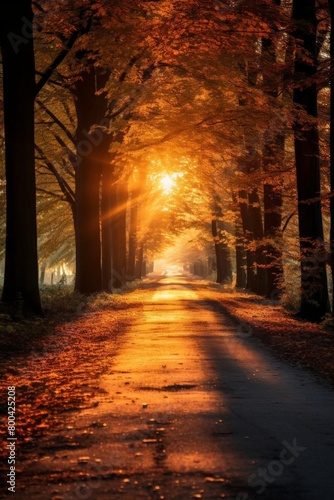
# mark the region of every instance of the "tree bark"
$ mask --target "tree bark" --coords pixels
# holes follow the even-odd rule
[[[236,288],[246,288],[247,283],[246,280],[247,258],[245,250],[244,240],[244,236],[240,220],[237,220],[235,224],[236,244]]]
[[[112,165],[106,163],[103,167],[102,174],[101,197],[101,236],[102,240],[101,244],[102,258],[102,267],[101,271],[102,275],[102,289],[111,292],[112,290],[112,214],[113,206],[111,196],[112,185],[114,180]]]
[[[235,241],[236,269],[236,288],[246,288],[247,284],[247,258],[245,240],[245,236],[243,228],[243,222],[241,216],[241,206],[239,202],[235,193],[232,193],[233,210],[235,211]]]
[[[221,246],[219,242],[219,239],[217,226],[217,222],[214,218],[212,221],[212,235],[214,240],[214,244],[216,259],[216,268],[217,272],[216,281],[218,283],[222,283],[223,281],[223,266],[222,257]]]
[[[113,184],[112,197],[112,270],[113,288],[120,288],[125,284],[126,270],[126,262],[127,258],[126,251],[126,218],[128,194],[127,185],[127,180],[121,179]]]
[[[254,291],[256,288],[255,261],[255,253],[253,249],[251,249],[251,245],[253,238],[253,234],[251,218],[249,207],[248,194],[246,190],[242,190],[238,193],[239,201],[239,206],[244,238],[244,244],[246,255],[247,268],[246,269],[246,288]]]
[[[227,243],[223,241],[223,235],[219,226],[219,223],[216,219],[212,219],[212,235],[214,239],[215,251],[216,255],[217,273],[217,278],[216,282],[219,283],[231,282],[232,278],[232,267],[229,247],[228,247]],[[224,224],[222,221],[220,225]]]
[[[75,170],[75,183],[76,187],[75,200],[75,219],[74,223],[76,239],[76,276],[75,289],[84,294],[90,294],[101,290],[102,286],[101,269],[100,202],[100,192],[103,161],[107,155],[110,139],[99,127],[93,132],[92,127],[101,125],[105,123],[105,114],[107,110],[107,100],[104,93],[97,95],[97,90],[103,88],[109,77],[108,73],[102,73],[92,66],[82,73],[81,78],[76,81],[73,89],[78,122],[76,131],[77,155]]]
[[[331,22],[330,45],[331,73],[330,98],[330,187],[331,191],[330,208],[330,258],[332,285],[333,292],[332,295],[332,302],[331,307],[332,311],[332,315],[334,315],[334,2],[329,2],[330,10]]]
[[[5,132],[6,194],[7,202],[6,225],[6,249],[5,274],[2,301],[12,305],[14,309],[22,307],[24,313],[42,314],[38,282],[37,230],[36,225],[36,194],[34,144],[34,113],[35,69],[33,36],[31,32],[26,33],[27,24],[32,25],[33,15],[30,0],[22,0],[18,2],[2,1],[1,6],[0,37],[3,67],[4,128]]]
[[[266,241],[265,251],[266,273],[266,279],[267,287],[266,294],[269,298],[279,297],[282,291],[283,275],[283,268],[281,244],[282,244],[281,227],[282,216],[281,212],[282,202],[282,193],[280,185],[273,186],[272,184],[266,183],[264,186],[264,234]]]
[[[323,230],[320,195],[319,133],[316,121],[317,113],[317,88],[315,82],[305,84],[305,78],[314,76],[317,70],[316,15],[316,0],[293,0],[293,18],[299,26],[294,34],[297,43],[303,41],[303,46],[311,60],[306,59],[299,47],[296,52],[295,68],[296,86],[293,94],[294,102],[297,108],[307,113],[306,119],[307,123],[297,120],[295,124],[295,153],[297,180],[300,248],[301,260],[301,301],[300,314],[303,318],[313,321],[319,321],[328,311],[328,295]],[[296,80],[300,78],[300,86]]]
[[[253,269],[254,274],[252,291],[261,295],[266,295],[266,281],[265,258],[263,240],[264,235],[261,208],[259,195],[257,189],[252,189],[248,196],[249,206],[249,214],[252,239],[256,247],[254,253],[255,253],[255,257]]]
[[[45,277],[46,267],[46,263],[45,261],[41,264],[40,269],[39,286],[43,286],[44,285]]]
[[[99,207],[100,197],[100,177],[101,171],[92,160],[88,158],[83,160],[81,166],[77,169],[76,176],[76,195],[75,218],[76,248],[76,276],[75,289],[79,292],[85,294],[90,294],[101,290],[101,261],[100,238],[100,211]]]
[[[266,274],[266,294],[268,298],[277,298],[281,295],[283,282],[282,239],[281,225],[282,223],[282,180],[278,168],[283,162],[285,154],[285,138],[283,133],[275,130],[275,123],[272,125],[264,136],[263,159],[263,169],[265,174],[264,191],[264,235],[266,242],[264,250],[265,254]],[[279,82],[277,79],[277,50],[271,39],[264,38],[262,41],[263,87],[268,96],[274,100],[278,99],[279,91]],[[278,6],[281,4],[280,0],[274,0],[273,3]]]
[[[138,247],[137,257],[136,264],[136,279],[141,279],[142,277],[143,266],[144,256],[144,244],[141,242]]]
[[[131,192],[130,201],[130,210],[129,233],[128,253],[127,270],[127,280],[134,280],[136,272],[136,264],[137,242],[138,218],[138,209],[140,186],[134,181],[132,185]]]

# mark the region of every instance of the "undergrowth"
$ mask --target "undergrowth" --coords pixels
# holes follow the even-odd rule
[[[19,313],[11,314],[4,308],[0,310],[0,357],[6,358],[25,353],[36,348],[36,343],[42,342],[53,330],[55,325],[64,323],[68,323],[87,314],[102,311],[122,310],[139,305],[140,301],[135,292],[135,285],[126,286],[123,290],[117,290],[116,293],[101,292],[86,296],[74,291],[73,286],[69,285],[62,284],[54,286],[44,285],[41,289],[41,299],[44,317],[25,317]]]

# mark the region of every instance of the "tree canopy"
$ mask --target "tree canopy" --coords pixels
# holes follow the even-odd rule
[[[122,286],[127,280],[142,276],[147,265],[169,248],[174,248],[175,260],[194,272],[244,288],[268,297],[294,303],[303,317],[319,322],[330,310],[328,284],[332,262],[332,110],[330,106],[330,85],[332,77],[331,2],[262,0],[166,0],[123,2],[92,1],[30,2],[24,4],[31,17],[13,11],[1,21],[4,130],[1,134],[6,156],[1,155],[1,206],[7,205],[7,225],[2,219],[2,257],[7,234],[4,301],[24,300],[26,307],[39,310],[37,267],[31,265],[29,277],[25,272],[32,260],[51,270],[63,265],[74,272],[76,290],[86,294]],[[12,174],[24,180],[22,162],[30,173],[29,192],[16,193]],[[22,91],[24,78],[30,78],[30,119],[25,105],[12,96]],[[20,123],[34,123],[35,137],[11,129],[13,108]],[[30,159],[12,156],[19,142],[29,149]],[[15,210],[31,218],[16,224],[9,215]],[[8,50],[14,54],[21,74],[8,59]],[[13,286],[13,267],[19,260],[20,264]],[[35,202],[37,207],[38,237],[32,228],[36,221]],[[17,203],[27,199],[27,209]],[[16,253],[11,251],[15,235]],[[175,253],[182,247],[182,258]],[[22,236],[27,233],[27,247]]]

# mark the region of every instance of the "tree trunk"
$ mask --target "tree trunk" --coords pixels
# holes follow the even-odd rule
[[[257,189],[253,189],[248,195],[249,205],[249,214],[251,227],[252,239],[255,243],[256,247],[255,251],[254,274],[255,272],[252,291],[261,295],[266,295],[266,281],[265,258],[263,242],[263,234],[264,236],[260,200]]]
[[[108,153],[108,147],[110,139],[99,127],[93,131],[92,127],[105,125],[105,114],[107,110],[107,99],[104,93],[97,95],[97,90],[103,89],[109,77],[109,73],[103,73],[92,66],[87,69],[75,83],[74,88],[75,103],[78,121],[76,134],[77,148],[77,156],[75,168],[75,181],[76,185],[75,206],[76,264],[76,278],[75,289],[84,294],[90,294],[101,290],[102,286],[101,273],[101,246],[100,223],[100,192],[103,161]]]
[[[330,187],[331,191],[330,206],[330,217],[331,221],[330,230],[330,258],[332,281],[332,315],[334,315],[334,195],[334,125],[334,2],[329,3],[330,8],[331,22],[330,47],[331,70],[330,103]]]
[[[293,18],[300,26],[294,34],[296,41],[303,41],[303,46],[311,58],[311,63],[297,48],[295,66],[296,84],[301,78],[301,85],[296,86],[293,97],[296,107],[301,110],[305,110],[307,114],[306,119],[296,121],[295,126],[295,152],[297,179],[300,248],[301,258],[301,303],[300,314],[303,318],[313,321],[319,321],[328,311],[328,295],[322,220],[320,194],[319,134],[315,119],[317,115],[317,90],[316,83],[305,85],[304,79],[315,75],[317,70],[316,17],[316,0],[293,0]]]
[[[102,267],[101,271],[102,275],[102,289],[111,292],[112,290],[112,206],[111,193],[113,181],[113,173],[112,166],[108,163],[103,166],[101,192],[101,234],[102,242],[101,246],[102,256]]]
[[[213,199],[214,213],[215,218],[212,221],[212,234],[214,241],[217,271],[217,283],[232,282],[232,266],[229,246],[224,232],[226,229],[226,223],[223,219],[223,215],[221,205],[221,201],[218,195],[214,195]],[[207,268],[205,271],[207,275]]]
[[[83,158],[80,168],[77,168],[75,180],[76,180],[75,230],[76,238],[76,276],[75,289],[79,292],[85,294],[90,294],[101,290],[101,261],[100,238],[100,178],[101,170],[95,163],[91,157]]]
[[[277,298],[281,295],[283,279],[282,244],[281,224],[282,218],[281,210],[282,204],[282,190],[280,184],[274,185],[267,183],[264,186],[264,233],[266,241],[265,251],[266,273],[267,288],[266,293],[267,297],[272,298]]]
[[[270,298],[277,298],[281,295],[283,280],[282,239],[281,227],[282,219],[282,183],[281,174],[277,171],[279,166],[282,165],[285,153],[284,149],[285,145],[285,138],[282,132],[276,131],[276,123],[274,122],[269,128],[267,132],[264,136],[263,159],[263,169],[266,176],[264,184],[264,235],[266,242],[264,250],[265,254],[266,272],[266,295]],[[265,92],[275,101],[279,94],[279,83],[277,79],[277,50],[275,45],[271,39],[264,38],[262,41],[263,47],[262,51],[263,77],[263,87]],[[280,0],[274,0],[273,3],[278,6],[281,4]]]
[[[3,69],[3,86],[6,176],[6,196],[7,202],[6,225],[6,252],[4,286],[2,300],[15,308],[22,307],[24,312],[29,313],[42,314],[38,282],[37,230],[36,225],[36,194],[34,148],[34,109],[35,71],[33,35],[24,36],[27,21],[31,25],[33,18],[30,0],[22,0],[18,2],[2,1],[0,35]]]
[[[137,240],[138,218],[139,187],[138,185],[134,184],[131,191],[130,206],[129,236],[128,251],[127,274],[127,279],[131,280],[135,280],[136,268],[136,262]]]
[[[247,283],[246,280],[247,258],[245,250],[244,240],[244,236],[242,228],[242,225],[238,219],[235,224],[236,244],[236,288],[246,288]]]
[[[136,279],[140,279],[142,278],[142,274],[144,255],[144,244],[142,243],[140,243],[138,249],[136,265]]]
[[[246,253],[246,260],[247,264],[246,273],[246,288],[254,291],[256,288],[255,263],[255,253],[250,247],[253,238],[253,234],[250,211],[249,208],[248,194],[246,190],[241,190],[238,195],[239,197],[239,206],[243,230],[244,240],[244,245]]]
[[[227,244],[223,242],[221,250],[222,254],[223,272],[222,271],[223,277],[223,283],[229,283],[229,285],[232,281],[232,265],[231,261],[230,250]]]
[[[220,242],[219,243],[219,238],[217,226],[217,222],[214,218],[212,221],[212,235],[214,240],[214,244],[216,259],[216,267],[217,273],[216,282],[218,283],[222,283],[223,281],[223,264],[222,259],[223,259]]]
[[[147,267],[146,260],[143,260],[142,267],[142,277],[145,278],[147,273]]]
[[[238,288],[246,288],[247,284],[247,258],[245,240],[245,235],[243,229],[243,224],[241,216],[241,205],[238,201],[235,193],[232,193],[233,208],[235,212],[235,237],[236,245],[235,249],[236,257],[236,282],[235,286]]]
[[[112,195],[112,268],[113,288],[120,288],[125,284],[126,268],[126,218],[128,194],[127,185],[127,180],[122,179],[114,183]]]
[[[39,286],[43,286],[44,285],[45,277],[46,266],[46,262],[45,261],[41,264],[40,269]]]

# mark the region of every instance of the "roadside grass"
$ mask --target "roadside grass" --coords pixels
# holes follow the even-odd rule
[[[73,286],[69,285],[48,285],[41,287],[41,298],[44,317],[25,317],[19,313],[10,315],[5,307],[0,307],[0,359],[2,363],[18,355],[27,354],[32,350],[38,349],[38,345],[44,342],[54,331],[57,325],[69,323],[83,316],[104,311],[119,311],[136,307],[141,303],[134,284],[129,284],[122,290],[118,290],[113,293],[103,292],[85,296],[74,291]]]

